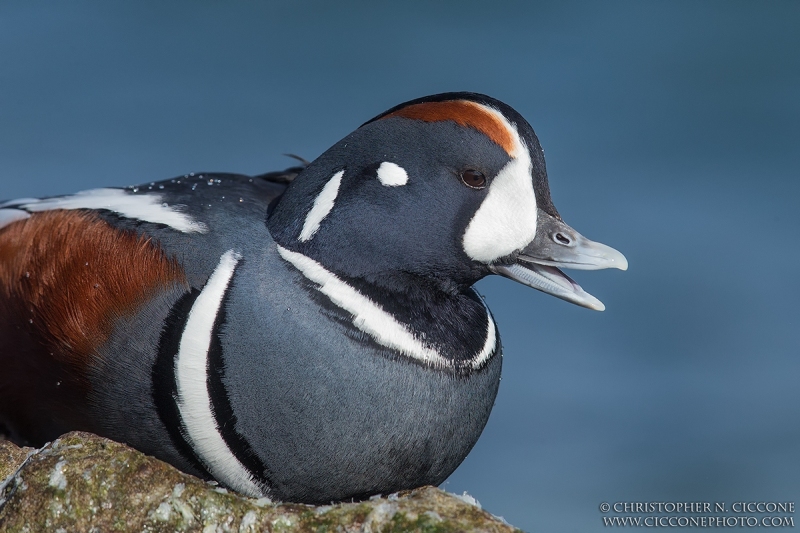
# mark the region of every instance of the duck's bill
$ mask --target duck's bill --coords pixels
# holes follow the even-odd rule
[[[569,268],[583,270],[594,270],[612,268],[627,270],[628,264],[626,259],[620,252],[606,245],[589,240],[563,222],[539,210],[538,215],[537,235],[533,242],[516,254],[512,263],[492,265],[493,272],[572,303],[594,310],[602,311],[606,308],[598,299],[586,292],[575,282],[558,268]]]

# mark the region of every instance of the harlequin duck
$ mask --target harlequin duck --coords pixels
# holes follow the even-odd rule
[[[485,426],[497,392],[501,368],[501,341],[492,315],[472,285],[487,275],[498,274],[582,306],[602,311],[603,305],[557,269],[628,268],[624,256],[610,247],[586,239],[563,222],[551,200],[542,149],[532,128],[516,111],[500,101],[475,93],[448,93],[417,99],[390,109],[361,126],[307,166],[253,177],[231,174],[195,174],[135,187],[95,189],[65,196],[0,203],[0,419],[16,441],[40,444],[70,430],[87,430],[129,444],[189,472],[247,494],[282,501],[323,503],[443,482],[467,455]]]

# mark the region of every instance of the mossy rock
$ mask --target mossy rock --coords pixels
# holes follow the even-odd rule
[[[0,442],[0,532],[152,532],[201,531],[205,533],[228,532],[404,532],[408,531],[439,532],[481,531],[502,533],[519,531],[467,500],[430,486],[385,497],[375,497],[367,501],[314,507],[298,504],[273,504],[265,500],[244,497],[185,474],[165,463],[118,443],[91,434],[78,432],[68,434],[38,450],[18,447],[7,441]]]

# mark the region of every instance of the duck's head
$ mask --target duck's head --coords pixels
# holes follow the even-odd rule
[[[498,274],[589,309],[603,310],[605,306],[560,271],[560,267],[587,270],[610,268],[628,269],[625,257],[614,249],[586,238],[563,222],[551,199],[543,151],[530,124],[510,106],[487,96],[473,93],[445,93],[408,101],[373,118],[324,153],[298,176],[269,216],[270,231],[281,246],[307,256],[338,275],[361,280],[390,290],[402,290],[410,283],[431,283],[446,291],[462,290],[488,274]]]

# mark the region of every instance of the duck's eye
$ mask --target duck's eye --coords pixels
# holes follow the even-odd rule
[[[480,189],[484,188],[486,184],[486,178],[484,174],[479,171],[470,169],[464,171],[460,174],[460,178],[464,184],[471,188]]]

